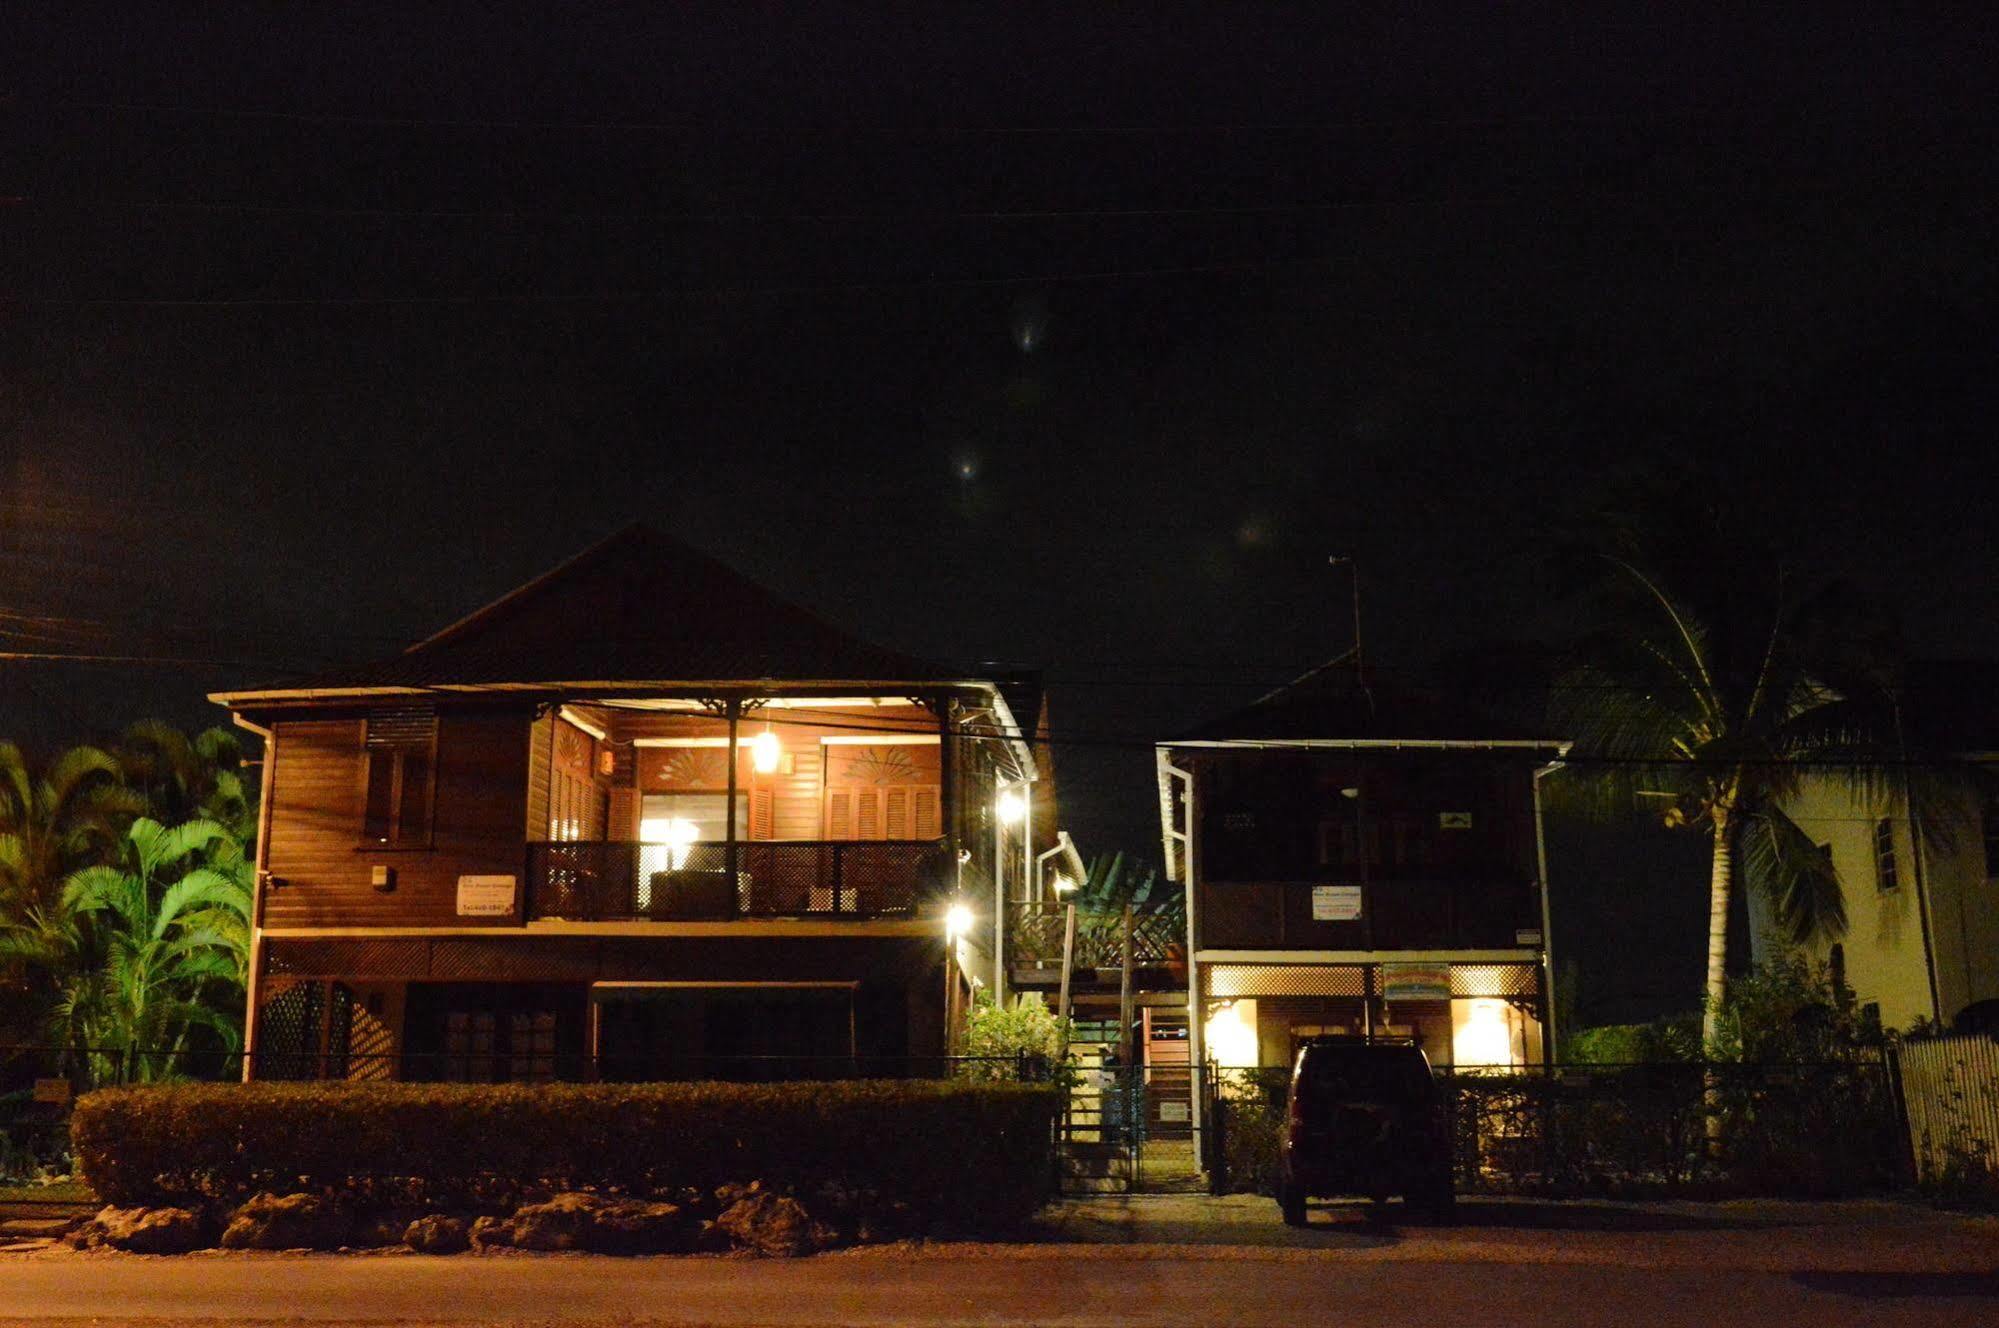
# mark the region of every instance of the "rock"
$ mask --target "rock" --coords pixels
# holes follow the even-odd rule
[[[509,1222],[513,1246],[524,1249],[549,1251],[585,1249],[585,1237],[594,1223],[596,1209],[601,1202],[596,1196],[578,1192],[566,1192],[555,1195],[545,1202],[526,1205],[518,1209]]]
[[[794,1199],[761,1190],[741,1197],[716,1219],[715,1224],[741,1246],[769,1256],[793,1257],[812,1253],[825,1246],[821,1242],[837,1239],[837,1234],[825,1224],[814,1222],[802,1204]]]
[[[513,1230],[509,1220],[489,1215],[476,1217],[467,1233],[474,1248],[508,1247],[513,1244]]]
[[[470,1248],[472,1241],[471,1227],[464,1219],[440,1214],[419,1217],[408,1223],[401,1241],[419,1254],[448,1255],[462,1252]]]
[[[695,1233],[679,1205],[623,1198],[610,1198],[579,1192],[559,1193],[545,1202],[521,1207],[509,1222],[514,1246],[536,1250],[583,1250],[606,1253],[654,1253],[688,1249]]]
[[[301,1194],[276,1195],[265,1193],[253,1197],[237,1209],[222,1234],[221,1245],[234,1249],[334,1249],[346,1243],[350,1233],[350,1221],[329,1201],[317,1195]]]
[[[91,1248],[102,1245],[137,1253],[162,1254],[183,1253],[206,1244],[205,1224],[200,1213],[185,1208],[125,1208],[107,1207],[70,1236],[70,1242],[79,1248]]]
[[[725,1210],[745,1198],[763,1191],[762,1181],[754,1181],[747,1184],[725,1184],[715,1189],[713,1196],[715,1208],[719,1211]]]
[[[595,1252],[632,1254],[682,1252],[690,1248],[698,1229],[688,1220],[679,1205],[671,1203],[621,1199],[605,1201],[595,1212],[593,1224],[586,1234],[584,1247]]]
[[[703,1220],[695,1227],[691,1242],[695,1251],[705,1253],[727,1253],[734,1249],[734,1243],[729,1233],[713,1220]]]

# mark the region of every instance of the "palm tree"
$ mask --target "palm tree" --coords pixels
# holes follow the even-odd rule
[[[178,1073],[184,1054],[200,1045],[205,1032],[210,1045],[233,1051],[240,1041],[240,1025],[230,1012],[244,988],[249,959],[250,868],[233,836],[221,824],[197,819],[169,829],[143,816],[131,824],[117,864],[86,867],[66,879],[58,908],[37,911],[0,934],[0,955],[28,963],[49,974],[56,988],[49,1029],[100,1078],[121,1058],[129,1076],[146,1080]]]
[[[56,904],[65,875],[79,865],[111,855],[133,817],[146,810],[143,796],[123,784],[122,768],[113,754],[94,746],[77,746],[60,753],[37,774],[18,746],[10,742],[0,742],[0,919],[23,919],[33,910],[46,911]]]
[[[1585,775],[1584,786],[1611,808],[1649,802],[1667,825],[1703,833],[1711,843],[1703,1044],[1713,1050],[1725,991],[1729,911],[1738,869],[1796,941],[1837,938],[1847,926],[1843,898],[1834,864],[1788,816],[1785,807],[1811,777],[1843,787],[1856,806],[1895,807],[1922,796],[1901,742],[1892,676],[1879,667],[1851,596],[1837,585],[1800,593],[1783,575],[1771,576],[1760,593],[1739,570],[1720,584],[1673,574],[1691,564],[1641,565],[1638,553],[1621,550],[1594,554],[1614,625],[1585,640],[1580,662],[1555,688],[1556,720],[1574,741],[1570,764]],[[1926,835],[1945,835],[1941,818],[1923,817]]]
[[[178,728],[159,719],[142,719],[128,726],[112,747],[126,784],[144,795],[149,816],[170,825],[197,818],[220,822],[239,841],[248,845],[255,831],[255,806],[242,780],[243,750],[237,735],[225,728],[211,727],[190,738]]]

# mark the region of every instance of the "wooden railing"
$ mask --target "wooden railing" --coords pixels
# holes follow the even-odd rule
[[[1061,962],[1067,905],[1051,902],[1016,902],[1012,907],[1007,932],[1011,963],[1041,965]],[[1114,968],[1122,965],[1123,919],[1121,912],[1079,912],[1072,961],[1077,968]],[[1143,913],[1132,917],[1132,962],[1138,967],[1157,967],[1169,964],[1171,950],[1185,950],[1185,920],[1169,914]]]
[[[679,847],[623,841],[538,842],[527,845],[526,916],[529,920],[728,920],[743,917],[819,917],[866,918],[910,915],[941,886],[948,863],[939,840],[862,841],[741,841],[734,844],[704,843]]]
[[[1370,950],[1493,949],[1540,945],[1540,901],[1531,881],[1428,880],[1376,880],[1365,886],[1361,919],[1335,921],[1314,919],[1311,882],[1208,882],[1201,887],[1198,914],[1202,948],[1261,948]]]

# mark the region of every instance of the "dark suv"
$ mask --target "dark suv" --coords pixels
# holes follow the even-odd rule
[[[1286,1224],[1304,1225],[1307,1198],[1358,1194],[1382,1203],[1393,1193],[1445,1220],[1454,1214],[1454,1190],[1448,1104],[1420,1047],[1322,1036],[1301,1046],[1293,1068],[1286,1127],[1281,1147],[1280,1207]]]

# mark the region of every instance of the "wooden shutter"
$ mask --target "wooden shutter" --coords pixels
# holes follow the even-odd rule
[[[893,787],[882,790],[884,806],[883,839],[906,839],[912,837],[912,804],[911,790],[907,787]]]
[[[857,817],[854,837],[863,840],[877,840],[883,838],[883,801],[881,789],[864,788],[857,791],[856,803]]]
[[[912,833],[910,837],[918,839],[935,839],[941,837],[941,799],[939,786],[919,786],[912,789],[914,816]]]
[[[825,835],[828,840],[850,840],[856,837],[856,790],[828,789],[826,795]]]
[[[773,790],[766,788],[752,788],[749,795],[749,813],[748,838],[754,840],[769,840],[775,838],[774,829],[775,798]]]

